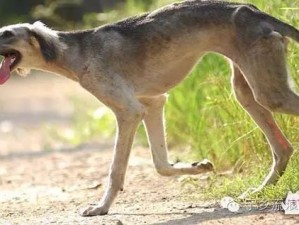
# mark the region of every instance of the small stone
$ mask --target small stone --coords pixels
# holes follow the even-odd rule
[[[116,223],[116,225],[124,225],[119,219]]]
[[[260,216],[258,219],[262,220],[266,217],[263,216]]]

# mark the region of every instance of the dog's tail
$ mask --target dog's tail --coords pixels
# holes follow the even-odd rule
[[[299,43],[299,30],[294,27],[293,26],[281,21],[278,19],[267,14],[263,13],[259,14],[261,20],[266,22],[270,24],[274,27],[274,30],[278,32],[282,35],[290,38],[294,40],[298,43]]]

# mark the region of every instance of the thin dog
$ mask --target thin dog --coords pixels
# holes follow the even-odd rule
[[[213,1],[189,0],[169,5],[155,11],[90,30],[70,32],[63,32],[51,30],[39,22],[32,24],[20,24],[7,26],[0,29],[0,54],[5,57],[0,68],[0,82],[3,83],[9,79],[11,71],[15,70],[21,74],[26,74],[31,68],[63,75],[77,82],[112,110],[115,114],[118,126],[113,159],[105,192],[100,202],[81,211],[82,216],[90,216],[107,214],[111,205],[119,192],[123,188],[128,161],[135,133],[139,123],[144,121],[155,167],[158,173],[165,176],[202,173],[213,170],[213,164],[207,160],[185,166],[174,165],[168,162],[167,147],[165,138],[164,117],[163,110],[167,91],[182,81],[202,56],[208,52],[216,52],[228,58],[232,68],[232,84],[236,98],[266,136],[273,155],[273,164],[269,173],[261,185],[255,191],[261,190],[265,185],[275,183],[284,172],[293,150],[291,145],[273,119],[271,111],[299,115],[299,96],[290,88],[286,62],[286,36],[299,42],[299,30],[259,10],[254,5]]]

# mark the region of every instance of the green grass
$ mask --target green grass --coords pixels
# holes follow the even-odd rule
[[[270,167],[270,163],[258,163],[255,161],[251,162],[252,168],[243,173],[236,174],[225,177],[216,175],[212,176],[208,186],[204,188],[201,194],[207,199],[220,199],[226,196],[230,196],[236,198],[250,187],[256,188],[260,184],[262,180],[266,175]],[[260,192],[250,195],[249,198],[250,199],[257,203],[261,203],[267,201],[272,201],[281,200],[285,197],[287,192],[290,191],[295,192],[299,190],[299,175],[298,177],[299,169],[299,153],[297,150],[291,159],[287,169],[285,173],[281,178],[276,185],[270,185],[268,186]]]
[[[219,198],[226,195],[236,196],[249,187],[259,185],[269,169],[271,162],[271,156],[269,147],[264,136],[250,118],[234,99],[230,85],[230,72],[228,64],[223,57],[215,54],[210,54],[205,56],[183,83],[170,92],[169,100],[166,107],[168,139],[171,147],[183,146],[187,149],[192,149],[193,158],[210,158],[215,164],[218,171],[220,171],[234,167],[243,172],[228,178],[213,177],[208,189],[203,191],[207,197]],[[297,150],[299,146],[299,117],[282,115],[275,115],[278,122],[294,146],[296,151],[286,173],[276,187],[269,187],[259,194],[251,197],[263,200],[271,200],[284,197],[285,193],[290,190],[295,191],[299,189],[299,156]],[[287,22],[299,27],[299,11],[297,1],[289,0],[275,0],[271,1],[257,0],[241,1],[254,4],[263,10]],[[79,130],[77,136],[80,140],[85,140],[108,127],[112,126],[112,117],[108,115],[108,119],[93,118],[95,108],[89,108],[87,117],[81,118],[82,113],[78,112],[75,122],[75,129]],[[160,1],[154,0],[149,4],[142,4],[147,1],[128,0],[126,4],[119,13],[111,11],[106,18],[110,21],[156,8],[161,5],[174,1]],[[289,47],[288,61],[291,74],[298,86],[299,79],[296,75],[299,71],[299,47],[292,42]],[[82,130],[87,130],[86,135],[80,136]],[[219,185],[211,185],[216,179]]]
[[[250,118],[243,110],[235,100],[230,85],[230,73],[228,64],[221,56],[214,54],[209,54],[202,60],[187,79],[175,89],[171,91],[166,111],[168,138],[172,145],[179,144],[193,149],[194,157],[211,159],[215,164],[218,171],[234,167],[243,172],[231,177],[214,176],[208,188],[203,191],[206,197],[219,198],[229,195],[235,197],[250,187],[257,187],[266,175],[270,167],[272,160],[269,147],[264,136]],[[293,145],[296,152],[285,174],[276,186],[267,187],[263,192],[250,196],[254,199],[261,201],[269,201],[283,198],[289,190],[298,191],[299,187],[298,171],[299,173],[298,136],[299,117],[282,115],[275,115],[278,122]],[[280,0],[270,1],[253,0],[247,2],[252,3],[267,12],[298,27],[299,11],[294,1],[284,1]],[[298,47],[292,42],[289,48],[288,60],[291,74],[298,86],[298,82],[299,60]],[[217,179],[217,185],[213,185]]]
[[[219,171],[236,166],[238,170],[243,172],[227,178],[215,175],[207,188],[202,189],[206,197],[219,198],[229,195],[235,197],[250,187],[257,187],[266,175],[271,165],[271,156],[269,147],[264,136],[250,118],[243,110],[235,100],[230,87],[230,71],[227,63],[220,55],[208,54],[203,59],[184,82],[175,89],[171,91],[166,111],[168,138],[171,143],[179,143],[193,149],[194,157],[211,159]],[[298,137],[298,131],[299,121],[298,117],[281,115],[275,115],[278,122],[294,146],[296,151],[285,174],[276,186],[267,187],[263,192],[250,196],[254,199],[261,201],[269,201],[283,198],[289,190],[299,191],[299,183],[298,174],[299,170]],[[271,14],[298,27],[299,11],[294,1],[286,1],[278,0],[270,1],[246,1],[252,3]],[[298,80],[299,60],[298,47],[292,43],[289,49],[288,60],[292,76],[298,87]],[[212,184],[217,180],[217,186]]]

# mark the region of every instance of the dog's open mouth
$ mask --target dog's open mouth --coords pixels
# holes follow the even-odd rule
[[[1,53],[1,54],[4,58],[0,66],[0,84],[2,84],[6,82],[10,77],[11,71],[13,71],[16,67],[19,62],[20,62],[21,58],[21,54],[17,51],[12,51],[5,53]]]

